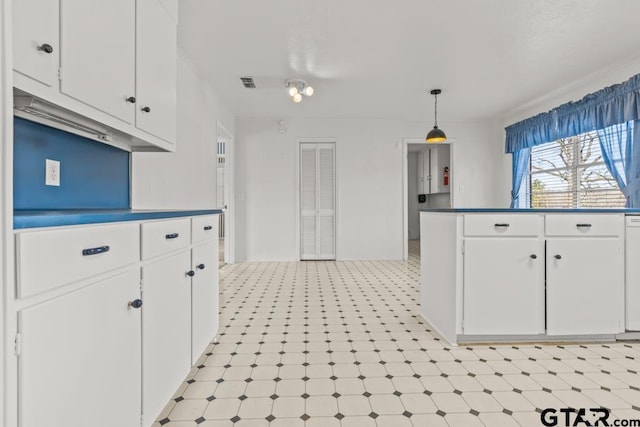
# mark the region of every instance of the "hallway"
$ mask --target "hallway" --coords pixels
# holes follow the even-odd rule
[[[415,245],[411,244],[409,261],[260,263],[233,264],[221,269],[221,314],[219,342],[210,347],[154,425],[172,427],[199,426],[320,426],[324,427],[483,426],[540,426],[540,411],[549,407],[593,408],[602,406],[611,408],[614,417],[640,419],[640,344],[545,345],[450,347],[436,335],[418,314],[420,264]]]

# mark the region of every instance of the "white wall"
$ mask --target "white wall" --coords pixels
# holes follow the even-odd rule
[[[236,203],[236,259],[253,261],[298,260],[296,187],[297,183],[296,158],[297,140],[307,138],[325,138],[336,141],[337,171],[337,257],[344,260],[369,259],[401,259],[403,250],[402,173],[402,139],[406,137],[422,137],[429,127],[427,123],[407,122],[377,119],[285,119],[288,131],[284,134],[279,133],[277,119],[237,118],[236,123],[235,191]],[[492,207],[500,198],[495,193],[495,161],[499,159],[503,141],[498,140],[497,124],[488,122],[442,122],[441,126],[454,141],[455,207]]]
[[[623,82],[634,75],[640,73],[640,60],[637,59],[627,64],[588,75],[576,80],[571,84],[554,90],[504,115],[500,120],[498,131],[504,148],[505,134],[504,128],[510,125],[543,112],[548,111],[565,103],[582,99],[585,95],[592,93],[609,86]],[[496,187],[500,194],[508,195],[510,201],[512,156],[503,152],[502,156],[496,160],[497,176]],[[506,199],[500,203],[509,203]]]
[[[132,207],[136,209],[197,209],[217,207],[216,192],[217,169],[216,150],[217,121],[227,129],[233,130],[234,119],[232,114],[208,88],[185,56],[181,54],[178,58],[177,131],[177,151],[173,153],[134,153],[132,157]]]

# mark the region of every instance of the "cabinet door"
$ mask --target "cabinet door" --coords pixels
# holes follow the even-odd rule
[[[126,101],[135,94],[135,2],[131,0],[61,0],[60,22],[61,28],[61,64],[62,72],[60,89],[63,93],[128,123],[134,123],[134,104]]]
[[[191,366],[191,298],[190,279],[186,274],[191,265],[190,252],[188,250],[145,266],[142,269],[144,306],[142,311],[143,373],[143,410],[144,426],[150,426],[185,378]]]
[[[12,2],[13,8],[13,64],[14,70],[50,87],[57,85],[58,79],[59,47],[59,22],[58,18],[59,4],[58,0],[21,0]]]
[[[22,339],[22,352],[19,359],[19,408],[22,427],[63,426],[76,427],[111,427],[115,426],[134,427],[140,426],[141,348],[140,343],[141,317],[140,310],[127,307],[129,302],[139,297],[139,271],[137,269],[24,310],[20,314],[20,328]]]
[[[177,42],[176,26],[166,9],[158,0],[137,0],[136,67],[136,84],[137,94],[136,125],[139,129],[143,130],[172,143],[176,141],[176,128]]]
[[[464,269],[464,335],[494,335],[537,334],[544,333],[544,253],[539,239],[499,238],[465,240]]]
[[[554,335],[601,334],[618,333],[624,331],[624,274],[622,244],[619,239],[593,238],[577,238],[573,239],[547,239],[547,334]]]
[[[194,247],[192,251],[193,269],[196,273],[192,280],[192,292],[191,296],[192,312],[192,364],[194,364],[208,345],[216,335],[218,328],[219,305],[218,284],[218,241],[214,240],[199,246]]]

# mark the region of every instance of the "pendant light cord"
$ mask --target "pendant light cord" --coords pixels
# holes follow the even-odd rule
[[[435,120],[434,127],[438,128],[437,127],[437,94],[435,94]]]

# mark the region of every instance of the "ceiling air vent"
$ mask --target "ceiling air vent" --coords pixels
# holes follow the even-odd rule
[[[256,86],[253,77],[241,77],[242,84],[243,84],[245,88],[251,89],[256,88]]]

